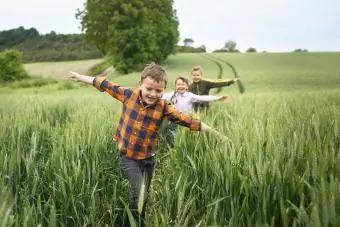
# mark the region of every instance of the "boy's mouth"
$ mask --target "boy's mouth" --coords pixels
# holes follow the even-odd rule
[[[148,103],[146,104],[151,104],[155,103],[158,99],[157,97],[145,97],[144,102]]]

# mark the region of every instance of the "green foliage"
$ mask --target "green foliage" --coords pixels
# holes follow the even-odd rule
[[[97,48],[92,45],[86,43],[82,34],[70,34],[66,35],[62,34],[56,34],[56,32],[52,31],[48,34],[40,35],[35,28],[26,29],[22,27],[4,31],[0,31],[0,50],[3,50],[7,48],[14,48],[23,52],[23,62],[61,61],[89,59],[101,58],[103,55],[99,52]]]
[[[0,50],[2,50],[13,47],[28,40],[33,39],[39,37],[39,33],[35,28],[25,29],[25,28],[21,26],[18,28],[8,30],[0,31]]]
[[[239,96],[235,85],[222,89],[232,95],[227,102],[212,104],[212,112],[207,115],[201,115],[201,119],[232,139],[230,144],[207,132],[195,133],[180,127],[176,137],[175,147],[171,151],[162,146],[156,159],[157,163],[146,214],[148,226],[340,226],[340,125],[339,53],[273,54],[214,54],[235,65],[249,92]],[[129,201],[129,186],[121,171],[117,146],[112,140],[112,134],[116,129],[121,111],[121,103],[91,87],[81,89],[37,93],[17,90],[8,94],[0,93],[0,175],[0,223],[4,226],[118,226],[119,208],[124,208],[124,203]],[[200,64],[204,69],[204,75],[213,78],[217,71],[216,63],[208,61],[199,54],[179,54],[167,60],[167,70],[172,81],[179,75],[187,73],[192,65]],[[131,87],[137,83],[136,74],[132,74],[114,79],[120,84]],[[223,78],[227,78],[229,70],[223,70]]]
[[[74,82],[67,80],[65,81],[63,81],[59,82],[58,89],[61,90],[69,90],[74,89],[76,88],[76,84],[75,86]]]
[[[177,46],[176,51],[176,52],[181,53],[206,53],[206,47],[203,45],[199,47],[195,47],[187,46],[183,45],[185,46]]]
[[[22,88],[35,87],[39,87],[51,84],[54,84],[58,82],[54,79],[46,77],[32,77],[30,78],[25,79],[18,81],[16,81],[10,84],[10,87],[13,88]]]
[[[103,72],[103,71],[111,66],[109,61],[106,59],[96,64],[89,69],[88,72],[89,75],[97,75]]]
[[[251,53],[256,53],[257,51],[255,48],[251,47],[247,49],[246,52]]]
[[[172,7],[173,1],[167,0],[152,0],[148,1],[134,0],[116,0],[112,1],[100,0],[88,0],[84,10],[79,12],[78,16],[81,20],[82,28],[85,33],[85,37],[87,41],[95,45],[103,54],[107,54],[116,70],[120,72],[126,73],[142,69],[147,62],[154,61],[160,63],[164,61],[168,55],[174,52],[176,43],[178,42],[178,22],[174,11]]]
[[[183,41],[183,45],[186,47],[191,47],[193,45],[194,41],[192,38],[185,38]]]
[[[226,52],[235,53],[239,53],[240,51],[236,48],[237,44],[235,41],[230,40],[226,42],[225,42],[224,46],[220,49],[219,49],[212,51],[216,53],[221,52]]]
[[[296,49],[292,52],[308,52],[308,50],[307,49],[303,49],[299,48],[297,49]]]
[[[9,82],[17,80],[21,80],[25,78],[28,78],[28,75],[23,66],[21,62],[22,54],[20,51],[16,50],[12,49],[14,50],[6,50],[0,53],[0,81],[5,82]]]

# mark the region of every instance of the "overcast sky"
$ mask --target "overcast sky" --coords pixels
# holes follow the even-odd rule
[[[297,48],[302,48],[314,51],[340,51],[340,0],[239,0],[232,1],[224,0],[175,0],[175,6],[180,23],[179,27],[181,38],[193,38],[195,47],[204,44],[209,51],[223,47],[224,43],[229,40],[236,41],[238,48],[243,51],[250,47],[254,47],[259,51],[290,51]],[[0,15],[0,31],[24,26],[26,28],[34,27],[42,34],[49,33],[52,29],[58,33],[80,33],[80,22],[76,20],[74,15],[77,8],[83,8],[84,0],[9,0],[1,2]]]

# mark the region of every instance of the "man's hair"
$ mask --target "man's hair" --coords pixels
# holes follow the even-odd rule
[[[181,76],[177,78],[176,77],[175,84],[176,84],[178,80],[182,80],[183,82],[187,84],[188,88],[190,85],[190,81],[186,78]]]
[[[202,67],[198,65],[199,66],[195,66],[193,67],[191,72],[196,71],[200,71],[201,75],[203,74]]]
[[[147,65],[146,66],[142,72],[141,74],[141,78],[140,79],[142,83],[145,78],[149,77],[159,83],[160,82],[164,82],[166,87],[167,83],[167,77],[165,69],[160,65],[155,63],[151,63]]]

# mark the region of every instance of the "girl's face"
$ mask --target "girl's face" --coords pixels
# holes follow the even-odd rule
[[[175,83],[175,91],[181,94],[182,94],[188,90],[188,84],[184,81],[182,79],[178,79]]]

